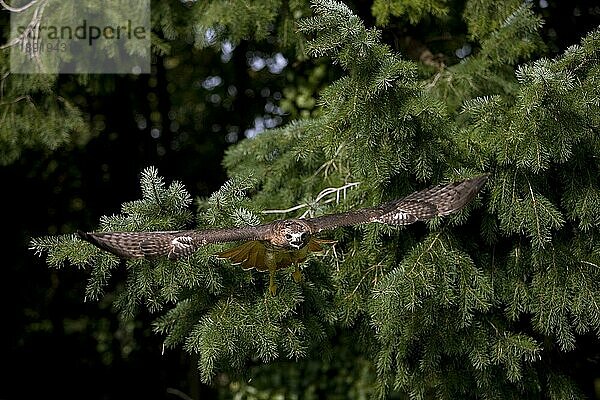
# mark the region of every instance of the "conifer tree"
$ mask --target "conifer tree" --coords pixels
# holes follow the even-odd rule
[[[212,256],[228,246],[210,244],[186,260],[126,261],[127,279],[115,304],[126,318],[134,316],[141,306],[158,315],[153,329],[164,338],[165,348],[181,347],[197,355],[202,381],[211,383],[217,373],[228,373],[231,390],[246,398],[283,394],[315,399],[324,393],[343,398],[385,397],[394,393],[413,398],[582,398],[581,388],[555,355],[576,351],[580,335],[591,334],[597,342],[600,328],[599,162],[600,144],[600,31],[594,31],[554,59],[537,58],[543,46],[539,31],[542,22],[527,3],[468,0],[463,15],[477,51],[460,63],[433,71],[401,56],[382,41],[380,29],[368,28],[345,4],[330,0],[313,1],[311,15],[296,24],[309,57],[326,57],[343,70],[343,75],[320,93],[318,113],[232,146],[223,159],[230,179],[208,199],[198,201],[192,210],[191,194],[178,182],[166,184],[154,167],[141,172],[141,199],[123,204],[121,214],[102,218],[98,230],[165,230],[254,225],[276,218],[311,216],[380,204],[435,182],[450,181],[487,171],[492,175],[479,198],[458,214],[422,225],[398,229],[374,224],[336,230],[331,236],[338,242],[322,255],[311,257],[303,267],[304,281],[296,284],[286,271],[279,274],[279,295],[269,296],[267,275],[246,271]],[[69,235],[32,239],[32,248],[46,255],[49,266],[75,265],[90,272],[87,298],[99,299],[114,269],[123,267],[116,258]],[[393,17],[404,16],[414,23],[425,16],[448,13],[446,1],[396,2],[375,1],[372,11],[381,25]],[[232,13],[218,32],[238,38],[262,34],[262,23],[243,24],[251,13]],[[216,1],[209,14],[215,23],[224,19]]]

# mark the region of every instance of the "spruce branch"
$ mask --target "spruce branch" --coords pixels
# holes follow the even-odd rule
[[[198,356],[202,380],[208,382],[220,372],[266,370],[269,386],[285,368],[273,362],[292,361],[290,369],[313,363],[321,376],[326,364],[356,364],[356,353],[365,361],[370,391],[376,385],[382,398],[395,390],[416,398],[578,396],[575,385],[565,376],[553,376],[547,352],[574,350],[581,334],[600,332],[600,276],[598,155],[600,102],[598,65],[600,44],[598,30],[556,59],[535,61],[513,68],[539,50],[539,18],[522,1],[496,2],[469,0],[469,31],[479,42],[480,51],[422,83],[423,72],[386,46],[377,30],[367,28],[347,6],[335,1],[313,1],[314,15],[298,23],[299,31],[311,35],[310,55],[325,55],[342,66],[345,75],[322,91],[316,116],[265,132],[228,148],[224,163],[231,178],[207,200],[200,200],[195,221],[189,211],[190,195],[178,181],[167,185],[154,169],[145,170],[141,176],[142,198],[122,205],[121,214],[100,218],[101,230],[171,230],[196,222],[201,226],[251,226],[260,223],[262,214],[299,214],[305,218],[321,207],[357,195],[364,204],[381,204],[385,198],[398,198],[429,182],[480,168],[492,172],[488,192],[480,197],[485,207],[474,208],[450,221],[393,230],[384,226],[368,226],[333,233],[340,244],[323,257],[309,258],[303,266],[304,281],[293,282],[289,270],[281,270],[277,277],[282,289],[277,297],[265,296],[266,274],[244,271],[211,255],[223,250],[219,245],[206,246],[186,260],[129,261],[126,265],[127,280],[115,304],[124,315],[132,316],[140,306],[159,313],[153,329],[164,337],[164,349],[179,346]],[[199,31],[207,41],[246,37],[270,32],[263,24],[273,20],[274,0],[267,7],[218,1],[188,5]],[[91,271],[85,298],[99,298],[119,261],[70,236],[34,239],[31,248],[45,255],[50,266],[74,264]],[[165,32],[179,33],[174,18],[166,17]],[[210,38],[208,20],[224,19]],[[325,364],[325,351],[335,354]],[[348,191],[361,184],[360,192]],[[426,5],[428,0],[410,3]]]

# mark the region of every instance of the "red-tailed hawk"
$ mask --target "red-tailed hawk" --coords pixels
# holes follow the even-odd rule
[[[477,177],[444,185],[439,185],[413,193],[401,199],[392,201],[375,208],[368,208],[342,213],[326,215],[314,218],[277,220],[266,224],[255,226],[202,230],[163,231],[147,232],[105,232],[93,233],[77,232],[81,238],[122,258],[151,258],[163,256],[173,260],[182,257],[189,256],[201,246],[213,243],[244,241],[245,243],[219,254],[220,258],[226,258],[246,269],[254,268],[260,271],[269,271],[271,277],[270,292],[275,293],[274,273],[278,269],[303,262],[310,253],[322,250],[321,244],[330,242],[313,236],[323,231],[339,227],[375,222],[391,225],[406,225],[431,219],[437,216],[444,216],[461,209],[473,198],[486,181],[488,175],[482,175]]]

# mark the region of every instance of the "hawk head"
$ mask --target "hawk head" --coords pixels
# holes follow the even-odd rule
[[[293,250],[301,249],[309,243],[311,230],[309,225],[305,221],[296,219],[289,219],[291,220],[276,221],[273,227],[273,235],[270,242],[273,246]]]

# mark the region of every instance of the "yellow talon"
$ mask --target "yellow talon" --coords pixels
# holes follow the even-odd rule
[[[277,292],[277,285],[273,283],[269,285],[269,291],[272,296],[276,296]]]
[[[269,291],[272,296],[276,295],[277,288],[277,284],[275,282],[275,276],[277,268],[277,264],[274,258],[273,254],[267,253],[267,255],[265,258],[266,265],[268,269],[269,273],[269,279],[270,277],[269,284]]]
[[[271,272],[270,277],[269,291],[272,296],[275,296],[277,291],[277,285],[275,282],[274,275],[276,274],[272,273]]]
[[[300,283],[301,282],[303,278],[303,274],[302,273],[298,267],[296,267],[296,268],[292,275],[296,283]]]

